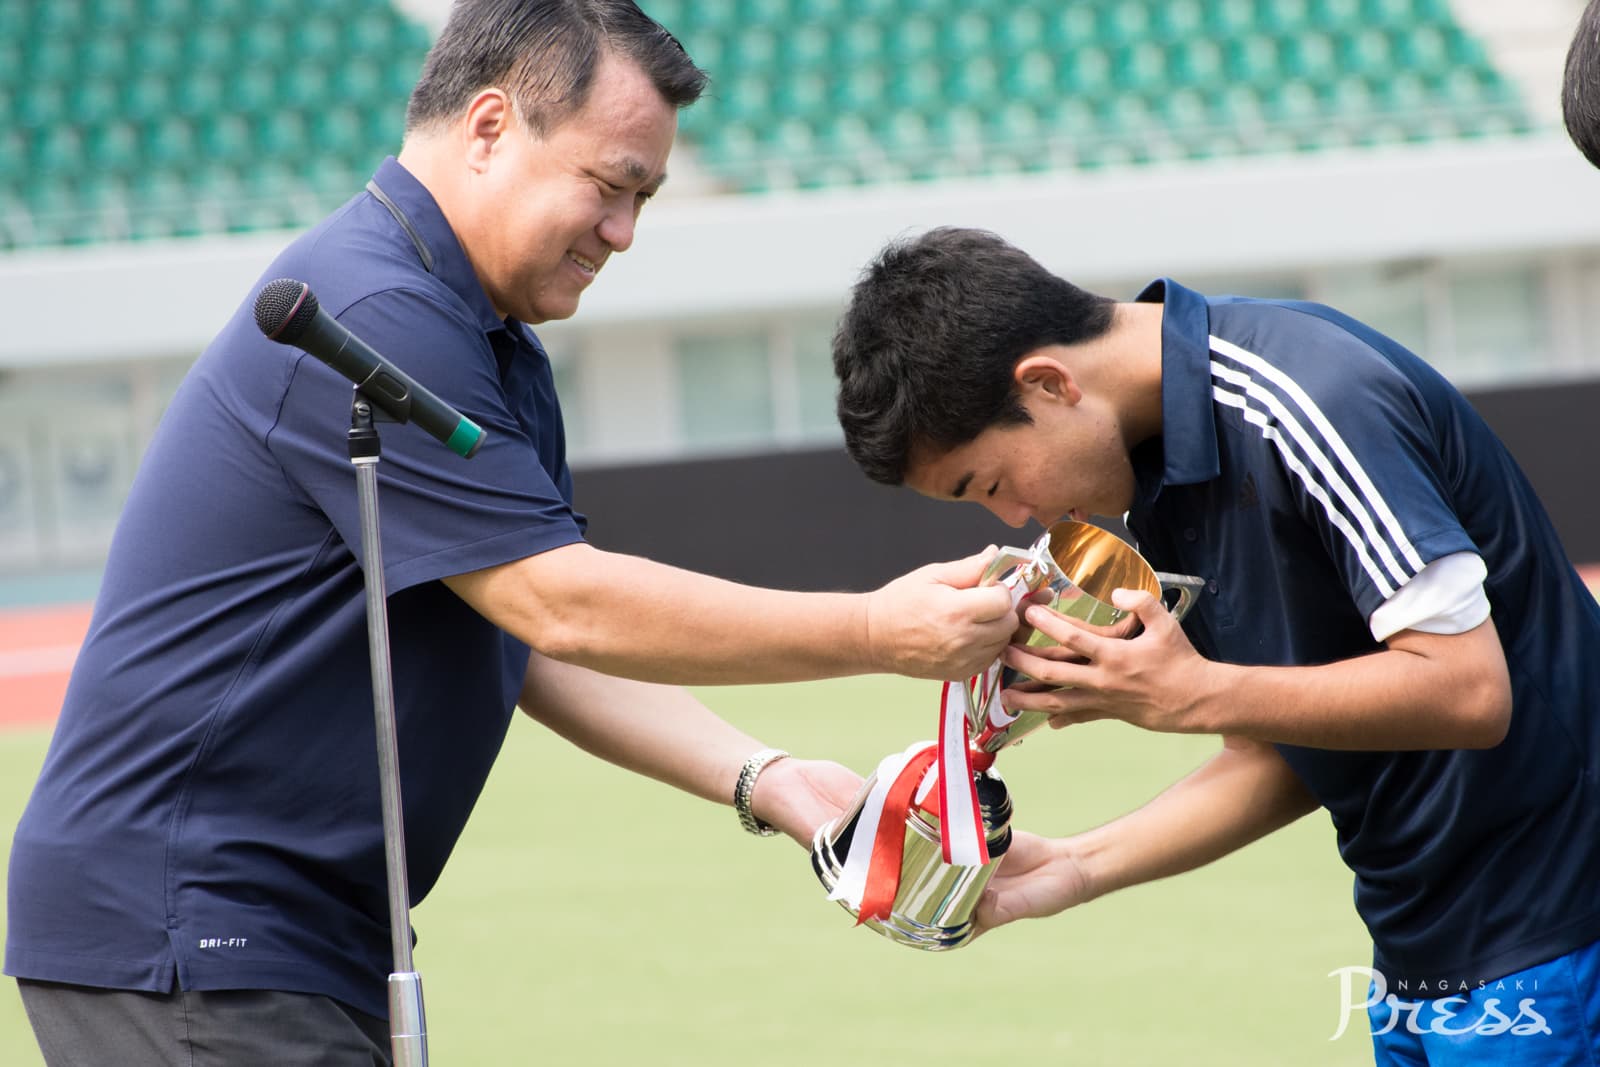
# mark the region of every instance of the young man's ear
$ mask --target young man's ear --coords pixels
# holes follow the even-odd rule
[[[1074,406],[1082,400],[1082,391],[1068,367],[1055,356],[1040,351],[1022,358],[1014,367],[1013,376],[1020,397],[1025,400],[1032,394],[1047,402],[1061,402]]]

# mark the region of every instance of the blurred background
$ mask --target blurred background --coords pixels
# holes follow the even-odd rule
[[[868,586],[917,562],[1011,535],[973,509],[922,509],[907,495],[866,485],[838,450],[829,337],[856,273],[888,238],[938,224],[993,228],[1076,282],[1123,299],[1162,274],[1204,291],[1312,299],[1335,305],[1404,341],[1472,395],[1533,476],[1578,563],[1600,560],[1600,509],[1579,467],[1600,385],[1600,181],[1559,130],[1559,76],[1581,0],[645,0],[714,79],[708,95],[685,115],[666,190],[648,208],[635,249],[613,261],[575,319],[544,326],[566,412],[580,499],[598,542],[737,577],[807,587]],[[448,4],[426,0],[0,0],[0,397],[0,605],[87,600],[142,448],[183,372],[290,236],[351,196],[399,141],[407,93]]]
[[[974,509],[948,509],[864,482],[841,452],[833,408],[829,337],[857,272],[888,238],[945,223],[993,228],[1075,282],[1122,299],[1163,274],[1206,292],[1310,299],[1333,304],[1402,340],[1464,389],[1516,453],[1551,510],[1575,564],[1600,563],[1600,505],[1589,464],[1600,397],[1600,181],[1559,130],[1559,75],[1582,0],[643,0],[714,79],[707,97],[684,115],[669,184],[646,212],[635,249],[611,263],[573,321],[544,326],[566,412],[579,502],[597,543],[737,578],[802,588],[866,588],[922,562],[1023,539]],[[441,0],[0,0],[0,524],[0,719],[27,725],[12,791],[19,806],[84,628],[109,539],[143,448],[184,371],[292,235],[350,197],[399,142],[407,93],[448,6]],[[851,750],[860,770],[909,739],[918,715]]]

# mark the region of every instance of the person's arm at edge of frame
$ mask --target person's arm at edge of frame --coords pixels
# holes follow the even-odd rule
[[[1032,693],[1008,689],[1002,696],[1007,707],[1050,711],[1053,726],[1113,717],[1153,731],[1238,735],[1262,741],[1338,750],[1384,751],[1494,747],[1506,736],[1512,714],[1509,674],[1493,617],[1460,634],[1435,634],[1407,628],[1389,637],[1383,650],[1315,666],[1247,666],[1207,660],[1198,653],[1159,601],[1148,594],[1117,590],[1112,601],[1137,613],[1145,629],[1134,638],[1109,638],[1091,633],[1047,609],[1029,608],[1025,619],[1062,643],[1061,649],[1025,650],[1014,646],[1005,652],[1005,663],[1049,685],[1073,685],[1074,689]],[[1070,654],[1089,662],[1066,662]]]
[[[582,749],[620,767],[727,806],[744,761],[763,744],[723,720],[683,688],[618,678],[548,658],[533,651],[518,704],[526,714]],[[789,757],[769,764],[756,779],[750,808],[757,817],[808,847],[816,827],[839,813],[851,801],[862,783],[862,778],[838,763]]]
[[[976,918],[979,929],[989,929],[1018,919],[1047,916],[1129,886],[1146,883],[1201,867],[1293,822],[1319,805],[1274,747],[1240,738],[1225,738],[1222,751],[1138,809],[1091,830],[1061,839],[1018,833],[981,899]]]
[[[993,662],[1016,627],[1008,591],[997,585],[974,589],[994,549],[954,562],[927,565],[866,594],[789,592],[742,585],[578,542],[494,567],[446,578],[446,585],[491,622],[551,658],[622,677],[676,684],[772,683],[881,672],[944,680],[969,677]]]

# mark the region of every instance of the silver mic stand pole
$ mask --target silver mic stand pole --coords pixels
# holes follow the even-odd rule
[[[348,444],[357,484],[365,582],[365,598],[377,742],[393,966],[388,982],[391,1047],[395,1067],[427,1067],[428,1058],[421,976],[413,968],[405,841],[377,491],[377,467],[382,449],[371,404],[357,388],[353,399]]]

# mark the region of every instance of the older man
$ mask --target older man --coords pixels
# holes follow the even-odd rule
[[[868,595],[797,594],[749,588],[590,548],[573,504],[560,412],[545,351],[526,324],[568,317],[610,257],[631,247],[640,210],[662,185],[679,109],[696,99],[706,80],[674,38],[626,0],[463,0],[453,11],[412,96],[404,145],[357,197],[291,245],[265,273],[307,280],[327,311],[489,431],[470,464],[409,429],[385,434],[383,535],[411,884],[419,899],[437,879],[499,750],[515,705],[599,756],[706,797],[735,803],[745,827],[804,838],[847,799],[859,780],[840,766],[778,757],[668,683],[771,682],[882,670],[954,678],[994,658],[1016,624],[1002,590],[974,589],[982,559],[925,568]],[[351,387],[316,360],[260,337],[246,300],[179,389],[145,458],[114,540],[100,597],[44,769],[16,833],[10,868],[7,972],[15,976],[49,1064],[368,1064],[388,1061],[385,992],[389,940],[356,499],[344,445]]]

